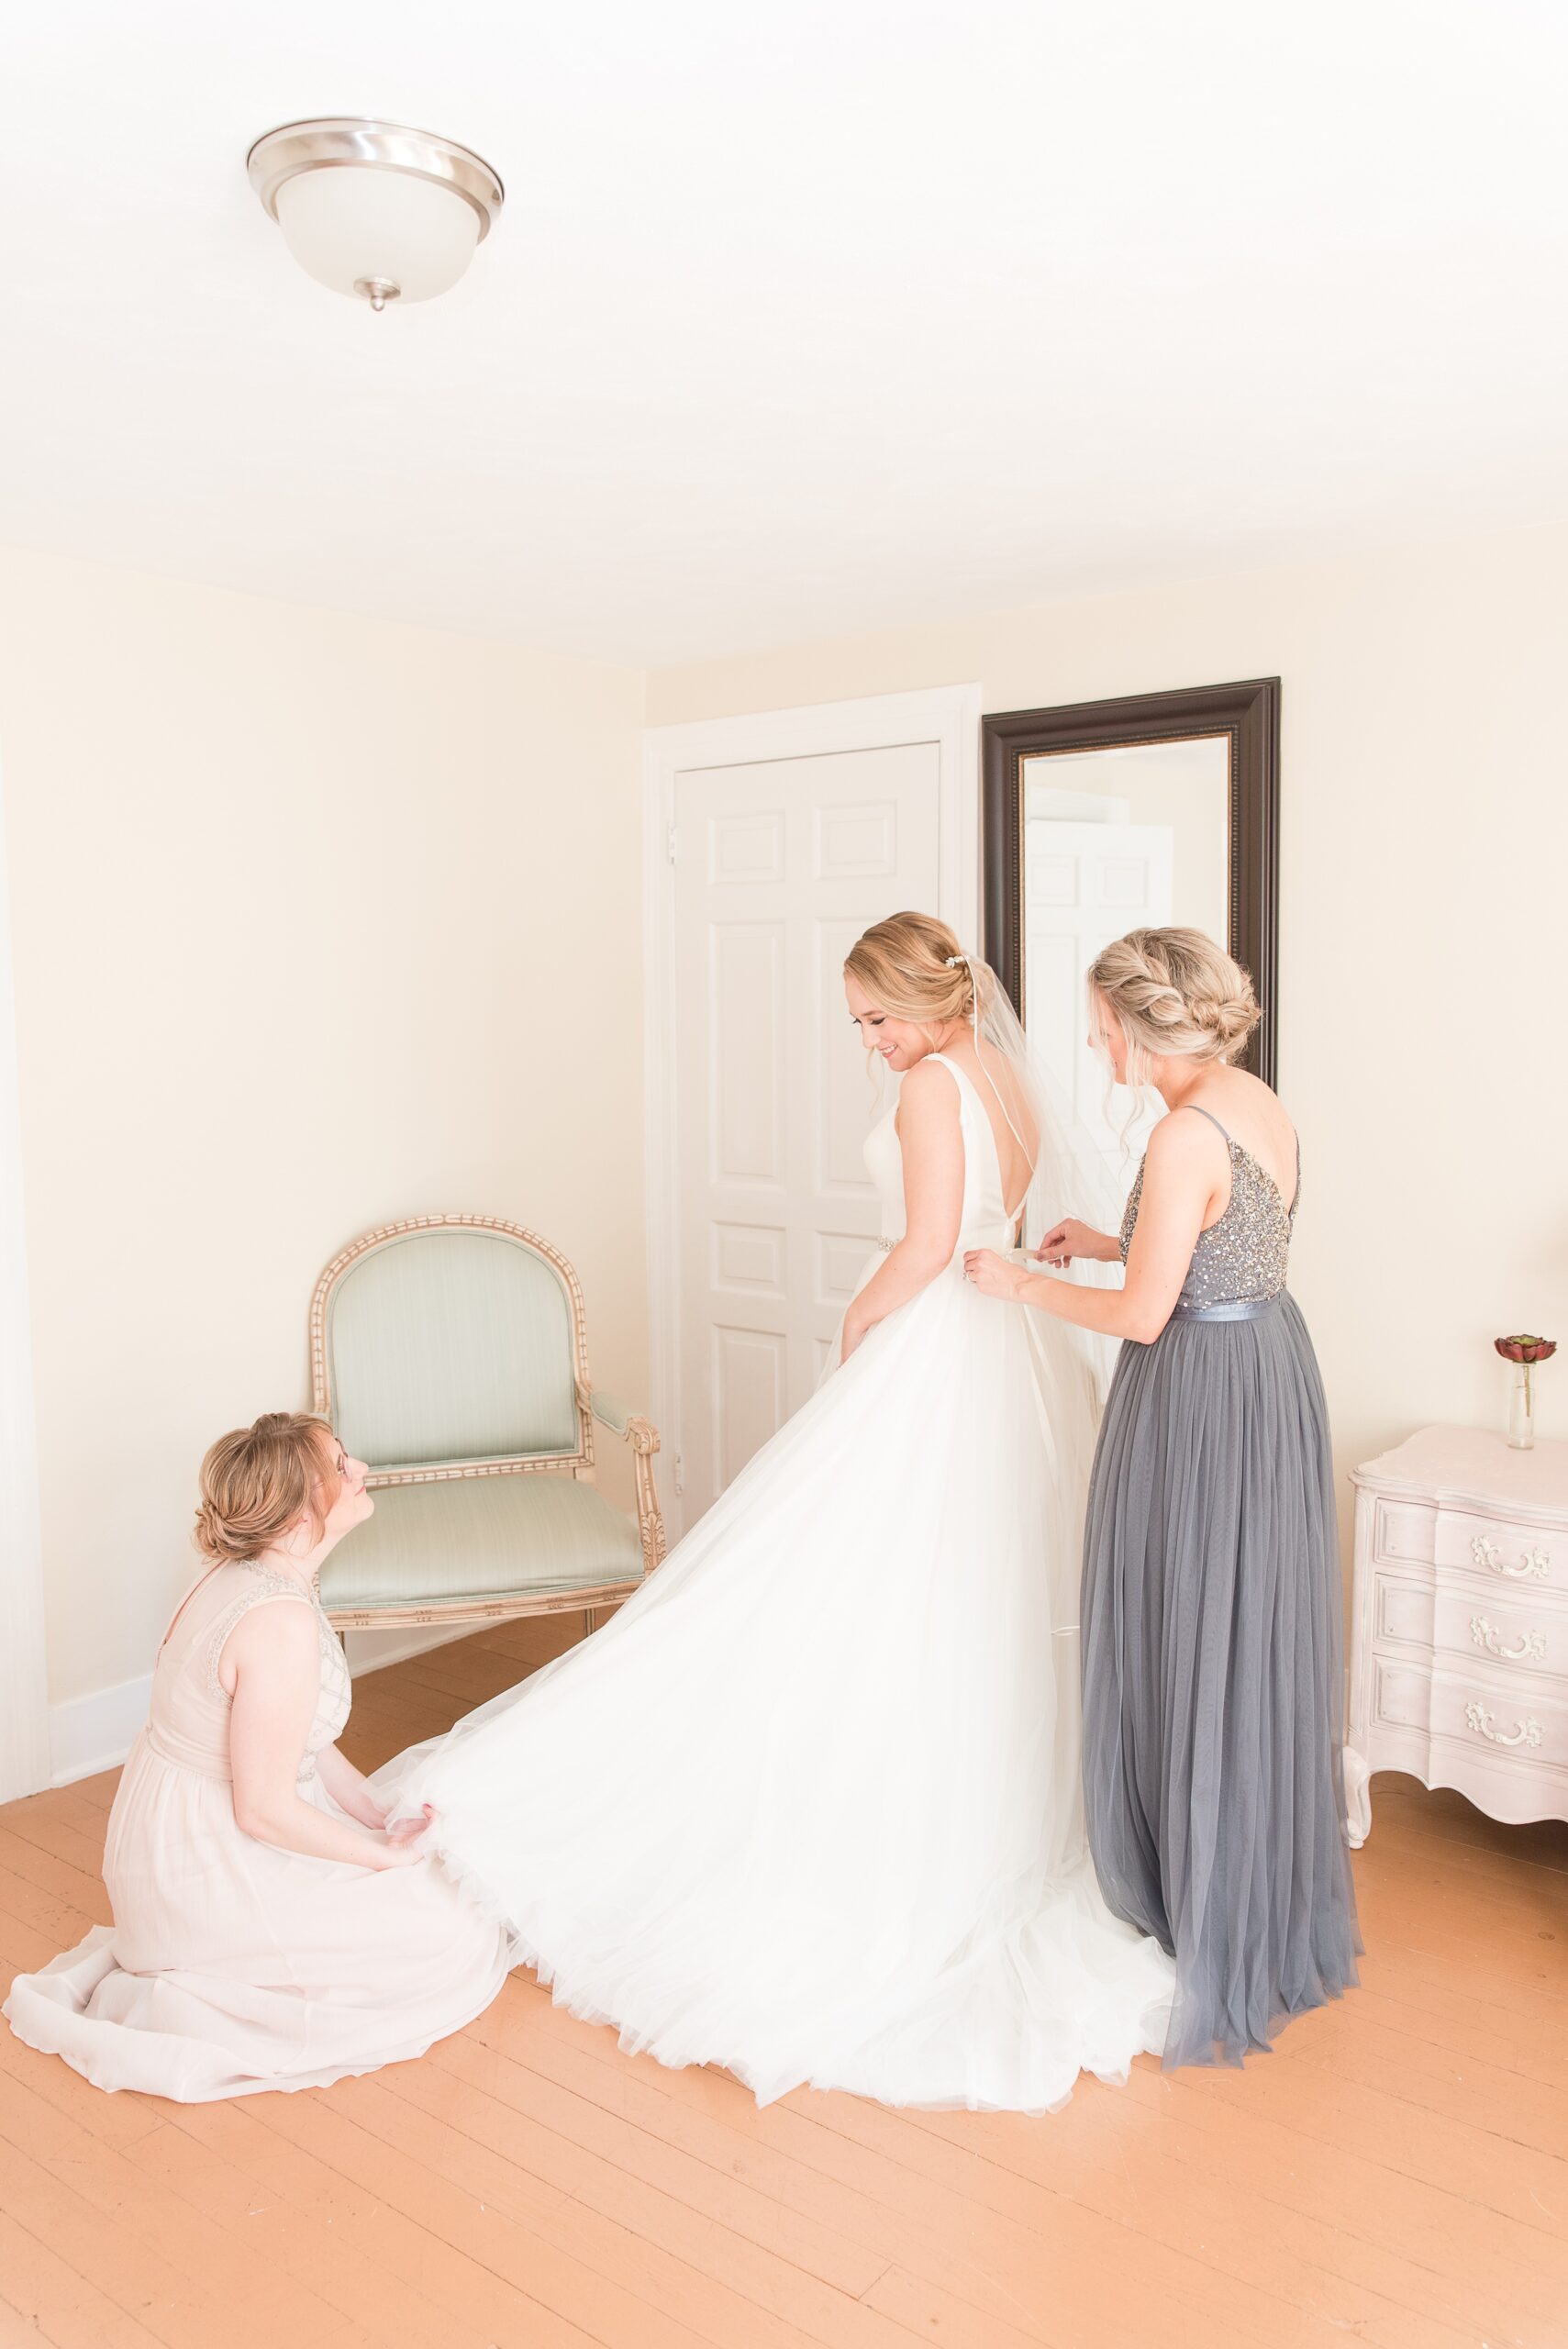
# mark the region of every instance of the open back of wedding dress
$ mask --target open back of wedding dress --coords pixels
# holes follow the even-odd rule
[[[979,1295],[962,1277],[964,1250],[1013,1244],[990,1116],[970,1075],[948,1058],[966,1158],[962,1226],[952,1263],[908,1304],[884,1319],[754,1459],[640,1592],[582,1645],[378,1776],[406,1807],[435,1806],[438,1844],[466,1887],[505,1923],[558,2000],[669,2065],[721,2064],[766,2101],[804,2082],[905,2104],[1046,2110],[1066,2099],[1081,2069],[1121,2078],[1136,2053],[1162,2045],[1172,1972],[1158,1946],[1110,1917],[1086,1854],[1081,1786],[1077,1609],[1084,1509],[1097,1413],[1093,1366],[1063,1326]],[[866,1142],[889,1241],[905,1230],[900,1146],[890,1111]]]

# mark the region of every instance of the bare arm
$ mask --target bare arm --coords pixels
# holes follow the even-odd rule
[[[330,1817],[299,1796],[296,1775],[316,1711],[320,1669],[317,1629],[311,1609],[280,1600],[254,1608],[238,1624],[223,1650],[224,1679],[233,1678],[229,1734],[234,1812],[241,1831],[265,1843],[298,1854],[375,1868],[408,1865],[417,1854]]]
[[[320,1751],[316,1757],[318,1776],[328,1795],[350,1817],[369,1828],[379,1830],[386,1823],[386,1807],[378,1802],[365,1777],[334,1744]]]
[[[1161,1334],[1179,1297],[1199,1234],[1227,1195],[1229,1167],[1218,1164],[1218,1137],[1194,1119],[1172,1117],[1162,1120],[1150,1142],[1137,1224],[1128,1258],[1125,1284],[1120,1290],[1094,1289],[1026,1272],[1006,1258],[978,1251],[966,1259],[966,1269],[983,1290],[1040,1308],[1070,1323],[1106,1335],[1148,1344]]]
[[[914,1297],[951,1263],[957,1241],[962,1210],[964,1162],[957,1084],[950,1072],[940,1065],[919,1064],[904,1076],[896,1117],[904,1174],[906,1234],[889,1252],[883,1265],[851,1304],[844,1321],[843,1357],[846,1361],[872,1328]]]

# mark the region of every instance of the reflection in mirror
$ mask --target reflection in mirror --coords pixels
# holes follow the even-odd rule
[[[1224,942],[1229,930],[1230,738],[1216,735],[1024,755],[1020,761],[1022,977],[1026,1027],[1124,1188],[1160,1106],[1136,1108],[1132,1096],[1108,1085],[1106,1063],[1089,1044],[1085,974],[1103,946],[1136,927],[1192,926]]]

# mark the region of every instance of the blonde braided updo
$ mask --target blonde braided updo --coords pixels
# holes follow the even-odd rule
[[[1128,1084],[1147,1083],[1149,1061],[1164,1058],[1230,1062],[1241,1052],[1262,1016],[1247,973],[1207,935],[1192,928],[1139,929],[1106,946],[1089,967],[1088,982],[1119,1026],[1128,1044]]]
[[[855,942],[843,966],[886,1015],[933,1029],[955,1019],[973,1026],[977,1009],[984,1019],[992,978],[984,963],[971,964],[951,928],[937,918],[915,912],[900,912],[873,926]]]
[[[328,1422],[311,1414],[273,1412],[261,1416],[250,1428],[234,1431],[216,1441],[203,1460],[200,1475],[202,1499],[195,1517],[195,1538],[198,1552],[216,1564],[253,1562],[307,1515],[314,1544],[320,1540],[339,1487]]]

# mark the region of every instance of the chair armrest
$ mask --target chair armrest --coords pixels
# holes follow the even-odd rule
[[[652,1459],[662,1447],[659,1432],[649,1419],[634,1414],[612,1394],[596,1392],[579,1380],[577,1389],[578,1407],[629,1443],[634,1454],[638,1520],[646,1575],[653,1573],[665,1555],[665,1533],[658,1498]]]
[[[636,1452],[645,1454],[656,1453],[660,1447],[659,1434],[649,1420],[635,1414],[619,1398],[604,1390],[592,1389],[584,1398],[595,1419],[607,1429],[630,1442]]]

